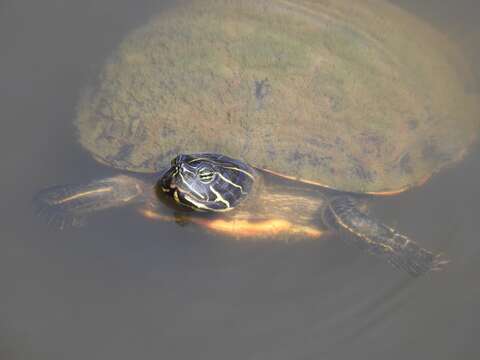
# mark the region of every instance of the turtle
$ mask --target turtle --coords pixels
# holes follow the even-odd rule
[[[35,203],[53,222],[77,224],[91,212],[135,204],[146,218],[196,224],[211,231],[238,238],[300,239],[321,237],[334,232],[414,276],[440,268],[446,261],[371,215],[367,207],[371,198],[394,195],[423,184],[434,174],[463,158],[476,138],[479,125],[477,118],[478,95],[465,90],[465,80],[471,75],[467,62],[449,39],[429,25],[389,3],[380,1],[240,0],[197,0],[180,4],[168,9],[128,35],[108,59],[96,82],[82,93],[75,122],[80,144],[98,161],[117,170],[120,174],[83,184],[64,185],[47,188],[36,194]]]

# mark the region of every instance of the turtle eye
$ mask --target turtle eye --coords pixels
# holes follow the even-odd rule
[[[215,173],[210,169],[204,168],[203,168],[198,171],[198,175],[201,182],[206,184],[212,182],[212,181],[214,178]]]

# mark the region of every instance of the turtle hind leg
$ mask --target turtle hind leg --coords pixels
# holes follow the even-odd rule
[[[430,270],[437,270],[446,262],[441,260],[438,256],[420,246],[406,236],[383,224],[374,218],[359,210],[357,203],[351,196],[340,196],[332,199],[324,212],[324,219],[326,223],[341,232],[347,234],[346,238],[368,252],[384,258],[395,267],[403,270],[414,276],[418,276]]]
[[[67,226],[80,226],[84,224],[86,216],[92,213],[111,208],[124,206],[141,201],[144,197],[145,185],[138,179],[131,177],[121,175],[119,176],[93,181],[87,184],[71,184],[51,187],[38,192],[33,200],[33,204],[39,215],[45,217],[48,223],[54,227],[62,229]]]

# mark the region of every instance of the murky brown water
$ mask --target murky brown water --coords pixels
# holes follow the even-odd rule
[[[41,1],[0,1],[0,97],[2,173],[0,178],[2,195],[0,235],[0,359],[243,359],[479,359],[480,349],[477,339],[480,328],[479,302],[480,244],[477,228],[480,209],[480,153],[478,149],[456,167],[442,173],[425,186],[398,197],[381,200],[374,209],[387,222],[397,226],[429,248],[446,253],[452,262],[445,271],[413,279],[348,245],[336,240],[262,244],[230,241],[197,232],[194,228],[148,222],[127,209],[108,212],[92,219],[86,228],[56,231],[47,227],[42,219],[35,217],[30,200],[39,188],[56,183],[80,182],[111,174],[111,170],[97,164],[76,143],[72,121],[78,96],[85,83],[96,75],[105,58],[126,33],[169,4],[161,1]],[[470,55],[480,59],[479,5],[473,0],[394,1],[417,13],[464,42]],[[472,89],[478,89],[479,79],[472,79]]]

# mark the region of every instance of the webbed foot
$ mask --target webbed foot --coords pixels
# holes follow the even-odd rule
[[[57,186],[52,187],[39,191],[33,199],[33,204],[36,209],[38,214],[45,217],[50,225],[61,229],[67,226],[80,226],[84,224],[86,216],[92,213],[110,208],[123,206],[140,201],[141,201],[144,188],[142,182],[132,177],[122,175],[114,177],[93,181],[87,184],[73,184]]]
[[[340,196],[332,199],[329,204],[324,213],[324,219],[327,224],[347,235],[347,239],[353,242],[366,251],[373,254],[384,258],[395,267],[403,270],[414,276],[418,276],[426,272],[438,270],[448,262],[441,257],[423,248],[418,244],[406,236],[383,224],[379,221],[363,212],[359,208],[355,199],[349,196]]]

